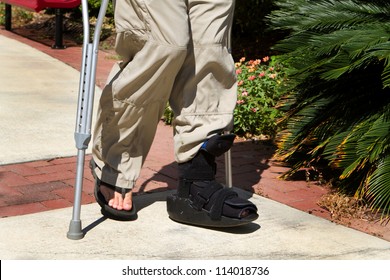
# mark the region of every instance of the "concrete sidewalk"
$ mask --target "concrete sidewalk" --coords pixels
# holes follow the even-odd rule
[[[66,238],[67,227],[71,216],[71,208],[9,218],[0,219],[0,252],[2,259],[140,259],[148,260],[157,259],[173,260],[182,259],[205,259],[212,260],[223,259],[302,260],[329,260],[346,259],[351,260],[368,259],[390,259],[390,243],[363,233],[341,226],[256,195],[250,199],[260,208],[260,217],[256,222],[241,228],[222,230],[214,230],[178,224],[168,218],[165,207],[165,199],[169,191],[137,196],[135,202],[140,211],[138,220],[131,222],[118,222],[104,219],[99,212],[99,207],[95,204],[82,206],[83,224],[86,234],[83,240],[73,241]],[[237,190],[241,195],[249,197],[249,193]]]
[[[238,189],[242,196],[248,197],[258,206],[260,217],[256,222],[242,228],[223,230],[214,230],[177,224],[169,219],[166,211],[165,200],[170,191],[163,191],[135,196],[135,202],[139,211],[139,219],[133,222],[116,222],[102,218],[97,204],[82,205],[81,217],[86,235],[82,240],[75,241],[67,239],[66,235],[72,213],[72,207],[26,215],[0,219],[0,259],[271,259],[304,259],[390,259],[390,242],[375,237],[334,223],[251,193]],[[56,156],[61,157],[75,154],[73,137],[78,77],[78,72],[63,63],[19,42],[0,35],[0,106],[2,139],[0,143],[1,164],[36,160]],[[48,107],[55,108],[49,113]],[[50,80],[40,78],[50,76]]]
[[[1,84],[0,105],[0,130],[1,134],[0,141],[0,164],[4,164],[75,155],[76,150],[73,136],[75,127],[78,92],[80,73],[71,67],[29,46],[0,35],[0,80]],[[100,91],[97,87],[95,104],[98,100]]]

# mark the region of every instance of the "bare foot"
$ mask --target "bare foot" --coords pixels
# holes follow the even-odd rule
[[[128,211],[132,209],[132,191],[126,193],[124,198],[123,198],[121,193],[115,191],[111,188],[102,184],[101,184],[100,188],[101,192],[108,202],[108,205],[113,208],[119,210],[123,210]]]

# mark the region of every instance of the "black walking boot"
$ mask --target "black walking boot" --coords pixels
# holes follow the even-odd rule
[[[233,133],[228,135],[217,135],[209,139],[202,147],[196,156],[188,162],[179,164],[179,183],[176,195],[167,196],[167,207],[168,213],[171,219],[182,223],[200,226],[211,227],[231,227],[243,225],[250,223],[258,218],[257,207],[248,200],[238,197],[237,193],[215,181],[216,166],[215,157],[219,156],[229,150],[233,144],[235,136]]]

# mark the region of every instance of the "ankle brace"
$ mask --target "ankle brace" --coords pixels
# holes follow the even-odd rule
[[[199,181],[211,181],[215,180],[215,177],[217,166],[215,162],[215,158],[221,155],[230,149],[233,144],[235,136],[234,134],[230,134],[226,135],[217,135],[211,138],[205,142],[195,157],[191,160],[187,162],[179,164],[179,180],[178,193],[179,197],[188,197],[190,192],[189,188],[191,187],[192,182]]]
[[[222,135],[216,135],[205,141],[200,150],[204,150],[216,157],[217,157],[228,151],[232,146],[235,138],[235,134],[226,134]]]

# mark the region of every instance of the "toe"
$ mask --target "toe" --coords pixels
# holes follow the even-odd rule
[[[132,192],[127,192],[125,196],[123,202],[123,209],[127,211],[131,210],[132,208]]]

